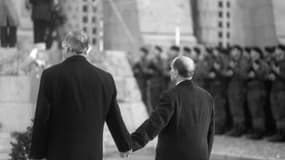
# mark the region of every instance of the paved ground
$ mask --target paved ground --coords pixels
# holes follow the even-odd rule
[[[233,138],[222,136],[219,136],[215,137],[215,143],[214,147],[213,152],[216,155],[222,155],[231,156],[254,159],[273,160],[275,159],[280,160],[280,159],[285,160],[285,143],[271,143],[265,140],[261,140],[255,141],[249,140],[243,137],[241,138]]]
[[[233,138],[222,136],[215,136],[215,142],[212,156],[212,160],[285,160],[285,143],[270,143],[264,140],[256,141],[252,141],[245,138]],[[155,141],[146,146],[148,147],[140,151],[132,154],[127,160],[154,160],[155,146]],[[0,133],[0,160],[5,160],[9,159],[8,154],[10,151],[10,139],[8,134]],[[104,160],[121,160],[118,153],[116,148],[114,145],[113,140],[111,144],[110,142],[105,148],[105,153]]]
[[[270,143],[264,140],[255,141],[249,140],[245,138],[233,138],[222,136],[215,136],[215,142],[212,156],[212,160],[285,160],[285,143]],[[154,160],[154,145],[149,145],[148,148],[142,150],[131,155],[128,159],[131,160]],[[108,148],[109,152],[105,156],[105,160],[120,160],[119,156],[114,147],[112,149]]]

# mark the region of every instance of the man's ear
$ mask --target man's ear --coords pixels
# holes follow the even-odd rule
[[[178,70],[174,69],[174,72],[173,70],[175,77],[177,77],[179,76]]]

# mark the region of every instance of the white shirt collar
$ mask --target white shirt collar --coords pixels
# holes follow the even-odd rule
[[[178,85],[183,82],[188,80],[192,80],[192,77],[188,78],[181,80],[176,83],[176,85]]]

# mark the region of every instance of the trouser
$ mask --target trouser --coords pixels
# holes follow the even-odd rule
[[[247,92],[247,102],[249,110],[251,116],[252,128],[260,131],[265,131],[265,114],[264,107],[266,103],[266,91],[262,89],[249,89]]]
[[[1,47],[15,47],[17,42],[17,27],[15,26],[11,26],[7,25],[9,26],[2,26],[0,27],[1,43]]]
[[[227,118],[226,101],[227,98],[225,93],[226,91],[226,87],[223,85],[226,85],[221,83],[223,82],[216,82],[218,83],[212,82],[209,87],[209,91],[212,95],[214,99],[215,105],[215,125],[217,129],[221,129],[225,127],[226,127]]]
[[[41,20],[35,20],[33,21],[34,23],[34,43],[44,43],[48,44],[48,39],[51,33],[50,34],[51,23],[49,21]]]
[[[285,90],[272,90],[271,93],[270,98],[271,106],[273,117],[275,121],[277,129],[285,130]]]
[[[230,111],[234,125],[237,126],[245,127],[245,120],[246,122],[245,113],[245,106],[244,108],[245,103],[245,99],[246,99],[244,86],[240,85],[232,84],[233,85],[229,85],[228,92],[228,98]]]

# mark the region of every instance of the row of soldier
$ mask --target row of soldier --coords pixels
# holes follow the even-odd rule
[[[285,141],[285,47],[282,45],[266,47],[262,49],[257,47],[242,47],[237,45],[228,48],[212,47],[203,48],[199,47],[185,47],[182,49],[176,46],[171,47],[167,52],[163,52],[162,48],[158,46],[150,48],[141,48],[141,57],[139,61],[133,65],[133,69],[142,93],[143,100],[150,114],[157,104],[161,93],[172,85],[169,78],[169,63],[175,56],[182,55],[191,57],[196,62],[196,71],[194,77],[194,81],[207,90],[215,97],[216,119],[216,134],[224,134],[229,136],[238,137],[244,135],[251,139],[260,139],[265,138],[270,141],[275,142],[280,142]]]

